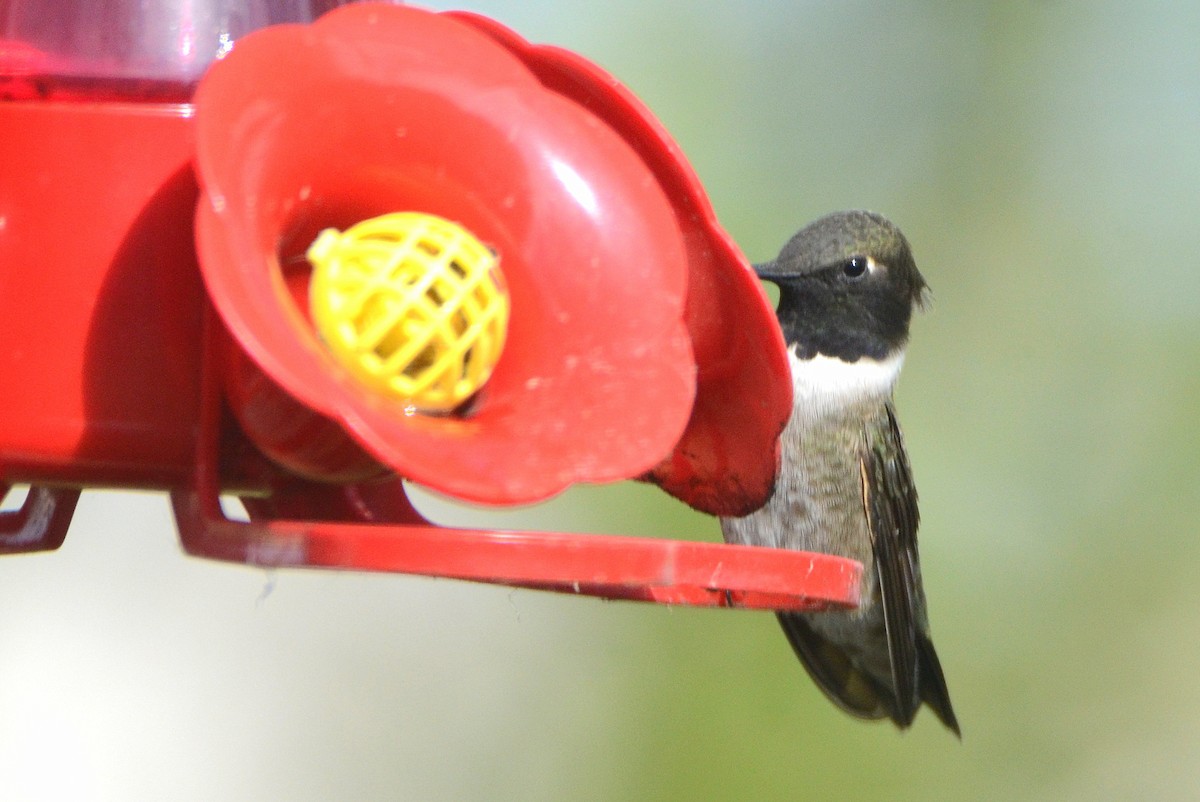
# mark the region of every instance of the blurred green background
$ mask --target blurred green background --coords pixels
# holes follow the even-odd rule
[[[917,321],[898,401],[923,502],[922,556],[933,629],[965,737],[960,744],[925,711],[909,733],[844,717],[810,684],[770,615],[609,603],[412,578],[253,570],[184,558],[162,495],[88,494],[60,553],[0,560],[0,799],[289,800],[1193,799],[1200,795],[1200,537],[1200,429],[1200,269],[1195,249],[1200,163],[1200,6],[1103,2],[515,2],[459,3],[494,16],[534,40],[567,45],[606,66],[642,97],[672,131],[705,183],[722,220],[754,261],[769,258],[799,225],[834,208],[866,207],[887,213],[907,232],[936,301]],[[717,526],[649,487],[579,488],[541,508],[501,514],[454,510],[430,499],[426,507],[441,520],[716,540]]]

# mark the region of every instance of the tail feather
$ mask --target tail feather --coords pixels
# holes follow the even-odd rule
[[[961,740],[962,734],[949,697],[949,693],[941,666],[932,642],[927,635],[918,635],[917,643],[919,684],[922,701],[931,708],[941,722]]]
[[[885,682],[860,669],[849,655],[836,643],[817,634],[803,615],[780,613],[778,619],[798,658],[815,683],[835,705],[850,714],[863,719],[891,719],[901,730],[910,726],[917,710],[910,705],[901,705],[889,681]],[[921,700],[931,708],[944,725],[961,738],[961,732],[951,705],[943,673],[932,643],[928,637],[919,634],[917,641],[918,664],[917,679]]]

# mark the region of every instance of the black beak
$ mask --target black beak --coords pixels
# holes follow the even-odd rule
[[[777,261],[751,265],[756,274],[760,279],[774,282],[785,277],[779,270]]]

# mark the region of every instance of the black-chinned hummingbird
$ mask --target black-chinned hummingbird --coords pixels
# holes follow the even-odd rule
[[[862,210],[827,215],[797,232],[772,262],[754,266],[759,276],[780,286],[777,316],[787,344],[794,388],[794,409],[782,436],[781,466],[773,496],[763,508],[745,517],[721,519],[723,534],[728,542],[827,553],[856,559],[864,565],[859,606],[854,610],[816,613],[781,613],[778,618],[795,652],[817,685],[845,712],[867,719],[889,718],[902,729],[909,726],[922,702],[929,705],[945,726],[960,734],[938,658],[930,638],[917,549],[917,496],[893,402],[893,390],[904,359],[912,313],[925,302],[927,289],[904,235],[884,217]]]

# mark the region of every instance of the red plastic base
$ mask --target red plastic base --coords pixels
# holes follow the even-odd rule
[[[199,451],[192,486],[171,494],[184,549],[192,555],[262,566],[320,567],[428,575],[600,597],[681,605],[810,611],[857,604],[861,566],[854,561],[821,554],[711,543],[578,534],[496,531],[443,528],[428,523],[411,506],[398,479],[373,484],[336,486],[291,479],[277,482],[272,496],[244,498],[251,522],[230,521],[220,509],[218,472],[223,416],[218,385],[216,319],[210,312],[204,368]]]

